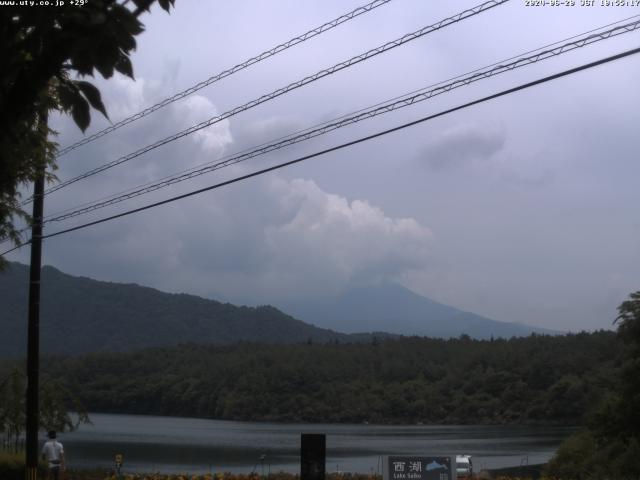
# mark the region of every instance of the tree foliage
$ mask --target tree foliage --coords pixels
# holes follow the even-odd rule
[[[622,348],[618,366],[612,387],[589,418],[585,429],[565,441],[549,465],[548,471],[553,477],[578,480],[593,479],[640,479],[640,290],[631,294],[629,299],[620,304],[617,320],[619,344]]]
[[[205,346],[192,344],[169,348],[153,348],[130,353],[104,353],[62,358],[47,363],[47,370],[78,395],[90,411],[103,412],[193,416],[222,419],[327,422],[494,424],[514,423],[575,425],[581,423],[584,415],[608,390],[618,344],[612,331],[554,337],[537,335],[507,340],[479,341],[464,338],[448,340],[411,337],[365,344],[329,344],[265,345],[244,343],[233,346]]]
[[[185,294],[169,294],[146,287],[98,281],[65,274],[49,266],[44,266],[41,273],[41,297],[40,348],[42,352],[74,354],[96,351],[127,351],[146,347],[174,345],[191,342],[206,344],[232,344],[241,340],[268,343],[298,343],[311,339],[315,343],[325,343],[336,339],[346,341],[352,338],[366,341],[368,334],[353,336],[315,327],[293,318],[271,306],[250,307],[233,305]],[[24,354],[27,341],[24,320],[27,316],[29,273],[27,266],[11,262],[8,269],[0,274],[0,356],[15,356]]]
[[[106,78],[110,78],[116,71],[133,78],[133,68],[129,56],[136,46],[135,37],[143,31],[143,26],[138,17],[154,4],[156,0],[133,0],[129,9],[127,0],[119,4],[117,0],[90,0],[80,7],[70,3],[57,7],[4,6],[0,11],[0,238],[10,238],[17,242],[19,234],[14,224],[15,218],[29,219],[20,202],[20,188],[34,179],[46,167],[51,173],[55,168],[56,144],[47,139],[53,132],[39,121],[47,111],[54,110],[69,114],[83,131],[90,125],[91,107],[107,115],[99,90],[81,77],[93,76],[96,71]],[[175,0],[157,0],[161,7],[168,11]]]
[[[40,428],[44,431],[54,430],[62,432],[73,430],[81,423],[90,423],[88,413],[78,398],[58,381],[49,376],[45,376],[40,380],[39,403],[39,420]],[[12,367],[0,382],[0,432],[4,433],[16,453],[18,449],[18,442],[24,432],[26,424],[26,396],[27,380],[24,371],[16,367]],[[70,415],[69,410],[76,412],[75,418]]]

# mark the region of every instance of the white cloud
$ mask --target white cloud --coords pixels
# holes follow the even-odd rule
[[[172,106],[173,115],[180,125],[182,129],[191,127],[218,115],[218,111],[211,101],[200,95],[192,95]],[[221,155],[227,146],[233,142],[233,139],[229,127],[229,121],[225,119],[208,127],[202,129],[195,132],[191,137],[202,149],[204,153],[212,155]]]
[[[111,120],[117,122],[142,110],[147,106],[148,99],[146,94],[148,89],[148,85],[144,78],[139,78],[135,80],[118,73],[115,73],[108,83],[104,84],[101,89],[105,94],[104,102],[107,107],[107,111]]]
[[[409,218],[396,219],[386,216],[382,210],[360,199],[349,202],[346,198],[324,192],[312,181],[298,179],[289,183],[280,181],[277,187],[283,194],[281,207],[292,214],[285,222],[269,224],[264,232],[271,270],[285,276],[304,273],[304,279],[314,284],[328,281],[333,289],[345,287],[349,283],[367,281],[393,277],[408,269],[423,268],[428,262],[430,244],[432,240],[432,231]]]
[[[246,125],[240,121],[237,137],[240,144],[250,146],[256,146],[267,142],[271,143],[275,139],[289,135],[303,128],[302,122],[291,117],[285,116],[272,116],[251,122]]]

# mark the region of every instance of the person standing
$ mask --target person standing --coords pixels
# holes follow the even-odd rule
[[[56,432],[52,430],[48,432],[48,436],[49,440],[45,442],[42,451],[43,460],[48,461],[49,475],[49,480],[59,480],[60,476],[60,471],[64,471],[65,467],[64,451],[62,443],[56,440]]]

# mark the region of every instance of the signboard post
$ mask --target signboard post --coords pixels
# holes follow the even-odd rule
[[[455,480],[455,464],[450,457],[404,456],[389,456],[387,460],[387,464],[384,472],[385,476],[384,480]]]
[[[115,457],[116,478],[120,479],[122,478],[121,468],[123,463],[123,455],[121,454],[116,454]]]
[[[326,438],[325,434],[301,434],[301,467],[300,480],[325,480],[326,456]]]

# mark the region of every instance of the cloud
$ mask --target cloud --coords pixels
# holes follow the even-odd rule
[[[354,282],[364,282],[393,277],[408,269],[422,268],[427,266],[432,235],[431,231],[411,218],[393,218],[386,216],[382,210],[360,199],[349,202],[346,198],[324,192],[313,181],[296,179],[289,183],[281,183],[278,187],[283,192],[281,206],[291,215],[283,222],[268,225],[264,233],[272,271],[283,272],[284,276],[301,273],[313,283],[326,282],[340,288]]]
[[[240,123],[237,129],[236,137],[240,145],[249,147],[259,145],[267,142],[271,143],[276,139],[289,135],[302,129],[303,125],[301,121],[287,116],[272,116],[265,118],[256,120],[248,123],[249,124]]]
[[[532,172],[520,173],[512,169],[512,171],[507,171],[502,175],[502,180],[518,188],[527,189],[538,189],[547,187],[553,184],[556,179],[553,171],[546,169],[539,172]]]
[[[185,99],[172,105],[172,115],[179,125],[176,130],[189,128],[213,117],[217,116],[219,112],[212,102],[205,97],[200,95],[191,95]],[[220,155],[224,152],[226,147],[233,142],[233,138],[229,129],[229,121],[225,119],[210,126],[197,131],[190,136],[201,148],[203,152],[209,155]]]
[[[102,91],[104,95],[104,101],[110,118],[114,123],[139,112],[148,106],[148,96],[149,86],[144,78],[139,78],[134,80],[116,72],[109,83],[100,82]]]
[[[120,281],[133,281],[170,290],[268,302],[270,295],[307,295],[339,288],[346,282],[372,281],[383,276],[396,277],[423,294],[498,319],[562,326],[585,325],[611,326],[610,316],[602,317],[599,304],[610,305],[637,287],[640,234],[634,209],[639,200],[636,128],[640,113],[628,105],[637,104],[639,71],[624,61],[481,105],[281,172],[282,177],[314,180],[256,179],[98,227],[51,239],[45,249],[51,263],[73,273]],[[452,28],[448,28],[232,117],[227,128],[223,122],[49,196],[45,204],[48,214],[209,161],[342,114],[353,111],[615,20],[616,12],[603,7],[562,13],[536,9],[536,21],[502,6]],[[257,2],[251,16],[216,2],[216,28],[212,28],[209,2],[191,2],[168,15],[147,16],[134,61],[137,82],[124,78],[92,79],[103,93],[110,118],[115,122],[299,33],[344,12],[341,2],[297,9]],[[410,0],[401,8],[394,3],[283,53],[197,92],[191,101],[173,104],[61,158],[59,176],[63,180],[107,162],[231,108],[379,44],[425,26],[425,18],[439,19],[475,4],[467,0],[458,5]],[[88,220],[182,193],[229,178],[236,170],[293,158],[506,88],[625,49],[628,35],[621,35],[600,44],[493,78],[324,136],[99,212]],[[84,137],[70,118],[51,115],[62,146]],[[584,278],[605,278],[613,272],[622,275],[611,285],[611,303],[602,284],[584,285]],[[532,294],[544,304],[562,308],[544,313],[523,302]],[[509,26],[502,42],[487,34],[497,22]],[[88,135],[109,124],[96,111]],[[563,307],[579,296],[583,301],[570,319]],[[437,243],[422,231],[426,224],[438,232]],[[229,42],[220,50],[224,38],[237,38],[244,31],[243,42]],[[594,86],[611,84],[613,78],[617,88],[594,90]],[[386,16],[381,31],[378,13]],[[413,217],[413,224],[396,217]]]
[[[94,234],[90,229],[76,239],[79,248],[71,249],[62,242],[51,245],[47,261],[73,272],[91,271],[93,276],[107,280],[135,282],[171,291],[183,291],[243,303],[272,303],[280,299],[314,297],[333,294],[351,284],[400,277],[404,272],[428,267],[433,236],[430,229],[409,218],[394,218],[363,200],[351,200],[323,191],[314,181],[297,179],[290,181],[272,176],[156,210],[155,214],[144,214],[135,221],[114,222],[110,231]]]
[[[420,155],[433,170],[441,170],[458,168],[470,163],[487,160],[503,149],[506,140],[504,132],[494,129],[488,129],[476,124],[461,124],[444,131],[436,138],[430,139],[422,149]]]
[[[80,195],[76,194],[73,198],[95,198],[96,194],[106,195],[159,179],[220,158],[227,153],[227,148],[235,142],[227,119],[173,141],[134,158],[100,176],[91,178],[86,186],[89,190]],[[154,113],[134,124],[125,126],[112,135],[105,136],[97,141],[70,153],[66,158],[59,176],[60,180],[66,180],[98,166],[106,164],[130,154],[195,125],[218,114],[216,106],[208,99],[199,95],[192,95]],[[124,99],[135,96],[130,89],[136,85],[132,82],[126,82],[126,88],[120,91]]]

